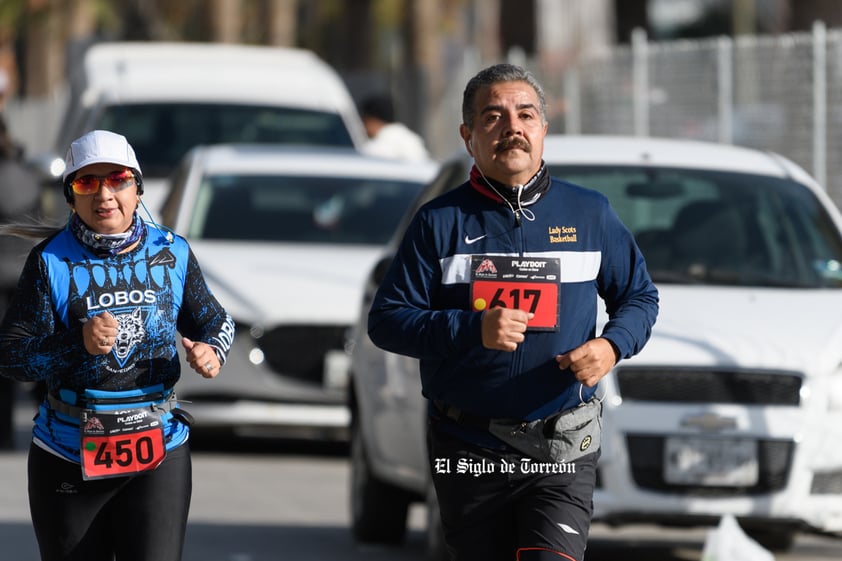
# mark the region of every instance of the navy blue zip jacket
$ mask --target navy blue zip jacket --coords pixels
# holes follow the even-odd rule
[[[423,395],[479,417],[532,420],[571,408],[593,395],[597,388],[583,388],[570,371],[560,371],[554,356],[568,352],[595,337],[598,295],[604,300],[609,320],[599,335],[612,342],[622,359],[638,353],[647,341],[658,312],[658,294],[633,237],[601,193],[552,178],[549,189],[528,208],[535,220],[521,219],[519,225],[506,201],[482,192],[482,185],[469,181],[423,206],[413,219],[369,311],[368,330],[371,340],[384,350],[419,358]],[[530,331],[514,353],[483,348],[481,337],[481,311],[474,311],[471,301],[471,256],[487,256],[491,263],[513,258],[520,263],[531,258],[559,258],[560,264],[557,330]]]

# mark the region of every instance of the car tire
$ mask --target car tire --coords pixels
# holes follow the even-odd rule
[[[352,425],[351,444],[351,478],[350,493],[352,534],[356,541],[367,543],[396,544],[402,542],[406,534],[408,509],[411,501],[408,493],[401,489],[379,480],[372,471],[366,452],[361,432],[356,422]]]
[[[426,495],[427,521],[427,561],[450,561],[450,556],[444,538],[444,534],[437,497],[434,487],[430,484]]]

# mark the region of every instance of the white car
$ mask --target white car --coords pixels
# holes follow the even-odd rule
[[[595,520],[613,524],[714,525],[720,516],[732,513],[749,533],[771,549],[787,549],[798,531],[842,532],[842,313],[842,217],[818,184],[801,168],[780,155],[730,146],[687,141],[642,138],[551,136],[546,140],[544,157],[553,176],[602,191],[636,237],[661,296],[660,313],[649,343],[637,357],[621,361],[600,384],[605,403],[603,445],[594,500]],[[427,498],[435,509],[425,446],[427,404],[421,395],[417,361],[377,349],[366,336],[367,309],[411,214],[422,202],[465,181],[473,161],[462,155],[448,162],[407,215],[380,262],[369,277],[361,313],[351,340],[352,479],[351,498],[354,537],[362,541],[397,542],[405,531],[407,504]],[[440,531],[435,513],[431,519],[433,555],[440,554]],[[601,308],[598,322],[608,321]]]
[[[297,48],[201,43],[141,42],[105,42],[95,44],[86,50],[80,65],[69,70],[70,101],[55,145],[60,158],[72,140],[91,129],[106,129],[126,135],[138,155],[144,176],[145,204],[156,219],[166,194],[166,179],[187,150],[197,145],[227,143],[287,143],[360,147],[366,139],[364,128],[351,95],[338,73],[311,51]],[[52,172],[60,177],[62,169],[56,169]]]
[[[346,440],[349,422],[346,400],[348,355],[344,350],[346,332],[358,316],[363,283],[405,210],[438,168],[435,164],[410,164],[364,156],[352,149],[262,145],[219,145],[193,148],[183,160],[173,177],[173,186],[163,210],[163,225],[188,238],[210,288],[236,322],[236,335],[226,364],[218,377],[210,381],[184,371],[176,390],[195,420],[196,431],[222,429],[246,436],[269,434],[278,436]]]

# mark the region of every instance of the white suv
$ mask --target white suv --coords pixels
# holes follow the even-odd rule
[[[71,141],[91,129],[106,129],[125,134],[137,153],[144,176],[144,203],[156,215],[166,197],[168,177],[182,157],[192,146],[223,143],[273,143],[360,147],[365,139],[364,129],[351,95],[338,73],[311,51],[295,48],[202,43],[143,42],[103,42],[88,48],[80,65],[70,70],[70,101],[56,141],[56,150],[61,157]]]
[[[608,137],[547,137],[544,156],[553,176],[602,191],[636,237],[661,296],[660,314],[649,343],[637,357],[623,361],[599,384],[605,402],[603,448],[595,497],[595,520],[613,524],[640,522],[670,525],[713,525],[722,514],[733,514],[750,534],[771,549],[787,549],[798,531],[842,532],[842,320],[842,217],[821,188],[799,166],[778,155],[731,146],[688,141]],[[425,442],[427,404],[421,394],[417,361],[377,349],[366,336],[366,309],[409,219],[408,215],[369,280],[362,313],[351,339],[352,480],[351,499],[354,536],[361,541],[400,541],[405,530],[407,506],[414,500],[434,500],[429,479]],[[447,162],[410,214],[424,201],[465,181],[472,162],[464,155]],[[441,555],[439,531],[432,531],[433,555]],[[599,322],[608,320],[602,309]]]

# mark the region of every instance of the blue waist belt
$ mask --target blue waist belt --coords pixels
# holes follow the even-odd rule
[[[87,390],[81,395],[68,390],[60,390],[58,397],[52,392],[48,393],[47,398],[50,408],[57,412],[74,419],[81,419],[83,412],[87,410],[106,411],[149,406],[172,414],[187,424],[191,424],[193,420],[189,413],[179,408],[176,395],[173,388],[165,388],[158,386],[143,390],[132,390],[119,392],[109,392],[94,390]]]

